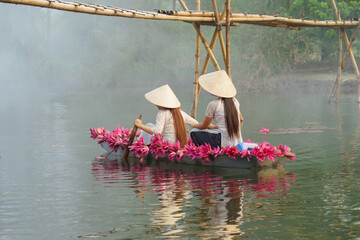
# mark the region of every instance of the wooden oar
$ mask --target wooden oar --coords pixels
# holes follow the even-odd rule
[[[114,149],[108,153],[105,157],[106,159],[113,151],[114,153]]]
[[[115,149],[114,149],[108,153],[105,157],[96,157],[96,159],[107,159],[107,158],[111,153],[115,151]]]
[[[131,134],[126,148],[125,151],[123,158],[124,161],[128,161],[127,160],[129,153],[129,147],[133,142],[137,131],[137,127],[134,125],[133,129]],[[140,114],[138,119],[141,119],[142,115]]]

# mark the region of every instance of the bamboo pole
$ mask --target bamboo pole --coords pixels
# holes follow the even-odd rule
[[[211,41],[210,44],[211,49],[213,49],[215,45],[217,37],[219,36],[220,42],[221,43],[222,41],[222,47],[224,62],[225,64],[225,50],[224,43],[220,27],[220,31],[217,27],[215,30]],[[205,74],[209,63],[210,57],[209,53],[208,55],[207,53],[201,72],[200,76],[201,75]],[[219,21],[220,21],[225,18],[226,6],[225,4],[224,7],[224,8],[220,17]],[[201,88],[200,86],[198,89],[198,95],[200,94]]]
[[[341,62],[340,67],[340,69],[341,71],[339,71],[338,76],[335,83],[333,88],[331,96],[333,94],[335,86],[338,85],[339,85],[341,74],[341,72],[344,69],[347,58],[350,54],[352,45],[353,43],[356,39],[357,32],[359,31],[360,27],[360,22],[355,30],[352,36],[352,38],[348,46],[344,57]]]
[[[195,82],[196,87],[197,89],[196,93],[194,92],[193,106],[192,107],[191,113],[194,118],[195,118],[197,109],[197,104],[201,89],[200,85],[199,84]],[[220,33],[221,36],[220,41],[224,39],[222,39],[221,30],[221,25],[219,31],[217,27],[215,30],[213,36],[211,40],[210,45],[211,51],[214,47],[216,42],[216,40]],[[210,58],[210,54],[208,52],[207,54],[204,61],[200,76],[201,74],[202,76],[206,72]],[[219,18],[218,16],[218,12],[216,15],[216,21],[220,22],[225,16],[225,11],[226,9],[224,5],[224,8]],[[217,12],[217,7],[216,6],[216,11],[213,12]],[[215,7],[216,5],[216,0],[215,1]],[[184,6],[183,4],[183,8],[185,9]],[[224,52],[223,50],[223,54],[224,56]]]
[[[200,27],[194,23],[193,25],[195,28],[195,29],[199,35],[202,41],[204,46],[212,61],[216,70],[221,70],[219,65],[213,53],[211,48],[206,41],[204,36],[203,35],[200,30]]]
[[[338,20],[341,20],[340,12],[338,11],[337,6],[335,2],[335,0],[331,0],[331,3],[336,16]]]
[[[345,28],[355,28],[359,21],[348,20],[340,21],[333,21],[325,20],[327,21],[310,20],[296,19],[292,19],[281,17],[267,17],[251,18],[235,17],[231,17],[231,22],[243,23],[247,23],[251,24],[252,23],[260,25],[260,23],[264,22],[268,25],[272,25],[270,24],[276,25],[283,24],[288,25],[292,27],[317,27],[338,28],[342,27]]]
[[[226,54],[224,44],[224,42],[221,31],[221,25],[217,25],[217,27],[214,32],[213,36],[211,40],[210,45],[211,51],[214,47],[216,42],[217,37],[220,36],[220,41],[222,48],[224,63],[226,58],[225,56]],[[224,5],[224,8],[219,18],[218,15],[217,8],[216,1],[217,0],[213,0],[214,12],[215,12],[217,17],[215,18],[217,22],[217,23],[221,21],[225,18],[226,9],[226,5]],[[196,114],[197,105],[194,104],[195,103],[197,104],[201,89],[200,85],[198,85],[196,94],[194,94],[194,98],[191,113],[195,112],[195,116]],[[203,65],[200,76],[201,75],[205,74],[206,71],[209,63],[210,57],[209,51],[206,56]],[[182,4],[184,10],[186,6]]]
[[[161,10],[159,10],[161,9],[157,10],[157,13],[172,15],[179,16],[185,16],[204,17],[215,17],[215,13],[214,12],[206,11],[196,11],[192,10],[178,11]],[[242,18],[250,18],[269,17],[273,17],[275,16],[267,15],[254,14],[238,13],[230,13],[231,17]]]
[[[297,31],[301,30],[301,27],[293,27],[286,24],[277,23],[275,24],[276,23],[268,24],[263,22],[258,24],[259,23],[253,22],[249,23],[242,23],[244,24],[248,24],[260,26],[272,27],[287,28],[291,30],[299,30]]]
[[[337,86],[336,101],[338,102],[340,91],[340,83],[342,70],[341,65],[339,67],[339,80],[337,84]],[[341,61],[342,55],[342,36],[341,29],[339,29],[339,59],[340,60],[338,61]],[[339,65],[340,63],[342,62],[339,62]]]
[[[217,7],[216,0],[212,0],[212,3],[214,11],[216,23],[216,31],[218,32],[220,44],[222,52],[224,63],[225,65],[226,63],[226,53],[223,36],[222,35],[222,24],[220,23],[223,19],[225,17],[226,11],[226,5],[225,5],[220,17],[219,16],[218,10]]]
[[[291,23],[310,25],[322,25],[330,27],[343,27],[350,26],[355,27],[358,21],[352,20],[342,20],[341,22],[337,21],[330,20],[324,21],[314,20],[294,19],[286,17],[281,17],[277,15],[267,15],[257,14],[235,13],[230,13],[231,22],[236,21],[251,21],[249,22],[258,21],[277,21],[275,20]],[[190,10],[182,11],[175,11],[159,10],[158,13],[169,14],[176,16],[193,17],[204,17],[215,18],[215,12],[201,11],[188,11]]]
[[[191,15],[191,11],[187,14],[184,13],[176,15],[160,14],[156,12],[143,11],[127,9],[124,9],[96,4],[86,4],[78,2],[66,2],[50,0],[0,0],[0,2],[13,4],[17,4],[34,6],[54,9],[68,11],[84,13],[98,15],[145,19],[158,20],[186,21],[189,22],[208,22],[215,23],[214,13],[203,12]],[[238,13],[238,14],[230,14],[230,23],[244,23],[268,26],[278,26],[276,25],[294,27],[319,27],[340,28],[338,27],[347,28],[355,28],[359,21],[352,20],[338,21],[319,21],[315,20],[293,19],[282,17],[263,15],[251,15]],[[184,0],[179,0],[182,4]]]
[[[193,22],[192,23],[196,31],[199,35],[206,50],[210,56],[211,59],[213,63],[216,70],[220,70],[220,67],[211,49],[202,33],[201,33],[199,25]],[[185,11],[188,11],[188,9],[184,1],[183,0],[179,0],[180,4],[181,4]]]
[[[338,72],[336,80],[334,83],[332,90],[329,97],[328,102],[330,102],[332,97],[333,97],[335,89],[337,89],[336,102],[338,101],[339,93],[340,82],[342,70],[341,66],[342,60],[342,33],[340,29],[339,30],[339,57]]]
[[[183,0],[179,0],[180,3],[185,11],[189,11],[189,10],[184,1]]]
[[[207,69],[210,58],[210,54],[207,54],[207,56],[205,58],[201,72],[201,73],[200,75],[206,74],[205,73]],[[209,47],[212,49],[214,48],[219,31],[215,29],[212,39],[211,39]]]
[[[226,49],[224,39],[222,33],[223,32],[219,32],[219,41],[222,52],[224,64],[226,61]]]
[[[343,58],[341,67],[344,68],[346,59],[350,54],[351,51],[352,53],[352,50],[351,50],[353,42],[356,40],[356,36],[358,31],[359,31],[360,27],[360,23],[359,23],[353,34],[350,42],[347,47],[347,49],[344,59]]]
[[[227,21],[226,30],[226,71],[231,80],[230,62],[230,4],[231,0],[226,0],[226,23]]]
[[[211,59],[213,63],[216,70],[220,70],[220,67],[212,51],[212,50],[206,41],[204,36],[203,35],[200,30],[200,27],[194,23],[193,26],[194,24],[195,29],[200,36],[200,37],[205,48],[210,56]]]
[[[217,24],[215,20],[214,22],[208,21],[196,21],[196,23],[198,23],[200,25],[213,26],[217,26]],[[241,25],[239,23],[231,22],[230,21],[230,26],[237,26]],[[226,26],[226,21],[220,21],[220,23],[219,24],[223,26]],[[193,21],[184,21],[190,23]],[[254,25],[256,25],[255,23]],[[264,23],[263,25],[265,25]]]
[[[347,47],[349,50],[351,60],[358,80],[358,103],[360,103],[360,74],[355,58],[351,49],[349,46],[350,45],[348,37],[346,33],[345,29],[341,29],[343,35],[345,40],[345,43]],[[338,10],[336,5],[335,0],[331,0],[332,5],[336,16],[338,20],[341,20],[340,12]]]
[[[214,48],[216,41],[217,37],[221,35],[221,32],[218,31],[217,28],[215,30],[209,46],[213,51],[213,47]],[[207,54],[204,61],[200,75],[200,76],[206,73],[207,68],[210,60],[210,54]],[[200,85],[197,90],[197,97],[199,97],[201,89]]]
[[[221,33],[218,29],[215,29],[212,39],[210,43],[211,50],[212,49],[213,49],[216,42],[216,38],[221,35],[220,40],[224,41],[223,40]],[[205,58],[201,73],[200,75],[206,74],[205,73],[207,69],[210,58],[210,56],[211,55],[207,54],[206,58]],[[219,20],[220,22],[225,16],[226,8],[224,4],[224,8]],[[224,53],[223,54],[224,56]]]
[[[200,55],[200,36],[201,35],[197,34],[196,43],[195,63],[195,79],[193,93],[193,102],[191,110],[191,116],[195,119],[196,119],[197,109],[197,105],[199,97],[200,88],[198,80],[199,79],[199,75]],[[200,9],[200,0],[197,0],[196,9],[198,12]]]
[[[120,17],[135,18],[157,20],[162,20],[185,21],[204,21],[213,22],[215,21],[214,17],[198,16],[193,17],[189,16],[178,16],[162,14],[159,14],[155,12],[149,12],[111,7],[96,5],[85,4],[78,2],[67,2],[48,0],[0,0],[0,2],[14,4],[27,5],[60,10],[90,14],[108,16],[115,16]]]
[[[212,0],[212,4],[214,11],[215,20],[217,25],[220,23],[219,15],[217,7],[216,0]]]
[[[350,48],[350,58],[354,68],[358,81],[358,101],[360,104],[360,74],[359,69],[354,56],[352,51]],[[346,45],[349,46],[349,40],[344,29],[341,29],[342,32],[345,40]]]

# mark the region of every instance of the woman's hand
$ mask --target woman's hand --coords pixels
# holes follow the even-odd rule
[[[206,115],[202,123],[199,123],[193,126],[196,128],[201,129],[206,129],[211,127],[209,127],[211,124],[212,118],[206,117]],[[213,126],[215,126],[214,124]]]
[[[216,125],[211,124],[207,127],[210,129],[218,129],[218,126]]]
[[[136,119],[134,122],[134,124],[136,127],[141,128],[142,124],[142,123],[141,119]]]
[[[148,126],[143,124],[142,123],[141,119],[137,119],[134,121],[134,125],[139,128],[152,135],[154,134],[151,127]]]

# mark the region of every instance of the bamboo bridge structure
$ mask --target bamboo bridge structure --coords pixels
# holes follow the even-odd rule
[[[213,52],[214,47],[217,40],[219,38],[222,56],[226,70],[231,79],[230,52],[230,27],[237,26],[241,24],[247,24],[271,27],[287,28],[291,30],[300,30],[305,27],[314,27],[335,28],[339,30],[339,64],[337,77],[329,97],[329,102],[333,99],[338,100],[340,87],[341,75],[348,57],[350,58],[356,74],[358,82],[358,101],[360,104],[360,73],[352,50],[352,46],[356,38],[357,33],[360,27],[360,22],[358,18],[346,20],[342,20],[338,9],[334,0],[330,0],[336,16],[336,20],[329,20],[323,21],[317,20],[295,19],[288,17],[282,17],[278,15],[270,15],[239,13],[234,13],[230,11],[231,0],[224,0],[223,10],[219,12],[216,0],[212,0],[213,11],[200,11],[200,0],[196,0],[196,10],[189,10],[184,0],[178,0],[184,11],[168,10],[146,11],[131,9],[127,9],[111,6],[107,6],[94,3],[67,2],[60,0],[0,0],[3,3],[25,5],[81,13],[107,16],[133,18],[153,20],[161,20],[186,22],[193,25],[196,32],[195,77],[194,84],[193,102],[191,114],[195,119],[197,110],[197,104],[200,92],[200,86],[198,82],[199,76],[205,74],[210,60],[211,60],[216,70],[220,70],[219,64]],[[201,31],[201,26],[213,26],[215,29],[212,37],[209,43],[205,38]],[[200,72],[200,41],[206,49],[206,56]],[[345,29],[355,29],[350,40]],[[346,50],[343,57],[343,41],[345,42]],[[223,26],[225,29],[225,40],[222,31]]]

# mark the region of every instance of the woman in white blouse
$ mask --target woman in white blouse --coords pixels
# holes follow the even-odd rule
[[[169,85],[166,84],[145,94],[145,98],[150,102],[154,104],[158,107],[159,111],[156,117],[156,124],[148,124],[144,125],[140,119],[135,119],[134,125],[146,132],[141,135],[145,140],[145,144],[149,145],[152,135],[157,134],[161,134],[164,141],[169,141],[173,142],[179,141],[182,148],[187,142],[187,133],[185,123],[192,126],[198,123],[197,121],[180,109],[181,104],[172,90]]]
[[[240,111],[240,103],[235,99],[236,89],[231,80],[223,69],[222,70],[203,75],[199,79],[199,83],[201,87],[212,95],[219,97],[208,104],[203,122],[193,125],[194,129],[190,134],[192,141],[197,145],[202,145],[206,143],[210,144],[213,148],[218,147],[233,146],[241,142],[243,142],[241,134],[241,123],[243,120]],[[210,124],[213,119],[216,125]]]

